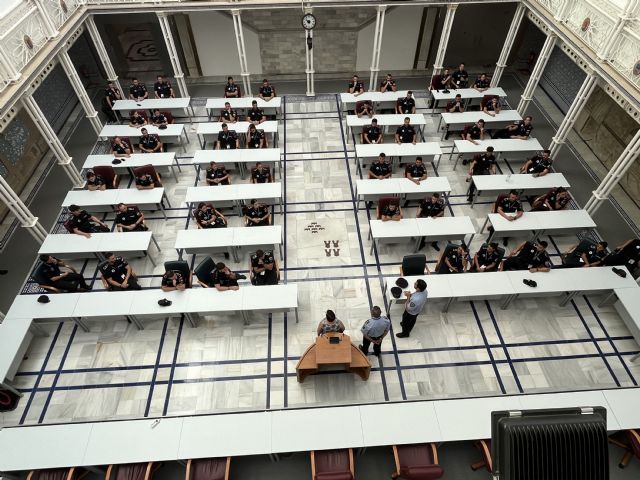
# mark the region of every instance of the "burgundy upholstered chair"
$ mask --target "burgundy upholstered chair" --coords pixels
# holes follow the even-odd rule
[[[352,449],[340,449],[334,450],[311,451],[312,480],[354,480],[354,466],[353,453]]]
[[[79,480],[86,476],[89,472],[83,469],[73,468],[62,468],[30,471],[27,477],[27,480]]]
[[[480,440],[475,443],[476,448],[481,452],[482,456],[482,460],[480,460],[471,465],[471,469],[475,471],[483,467],[485,467],[489,473],[493,473],[493,465],[491,451],[491,439],[485,440]]]
[[[616,434],[609,440],[614,444],[624,448],[626,451],[618,466],[621,468],[625,468],[634,457],[640,460],[640,430],[627,430]]]
[[[114,189],[118,188],[119,184],[119,178],[112,166],[97,166],[93,168],[94,173],[103,177],[106,183],[107,189]]]
[[[437,450],[435,444],[431,443],[425,443],[423,444],[393,445],[393,450],[396,469],[392,476],[393,479],[400,478],[408,480],[435,480],[441,478],[445,472],[438,464]]]
[[[228,480],[229,478],[231,457],[223,457],[220,458],[189,459],[187,462],[185,480]]]
[[[155,472],[156,472],[160,465],[159,463],[151,462],[146,463],[140,463],[116,465],[109,465],[106,473],[105,480],[151,480]]]
[[[132,169],[133,174],[136,178],[140,176],[145,174],[149,174],[154,181],[154,188],[162,187],[162,182],[159,175],[153,166],[153,165],[149,164],[138,167]]]

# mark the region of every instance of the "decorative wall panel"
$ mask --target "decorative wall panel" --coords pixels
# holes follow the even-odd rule
[[[78,101],[74,91],[61,65],[57,65],[44,80],[39,88],[35,91],[33,95],[38,104],[55,131],[59,132]]]
[[[585,72],[579,67],[559,48],[555,47],[553,51],[542,76],[539,84],[558,106],[565,115],[569,107],[573,101],[583,82],[586,76]]]

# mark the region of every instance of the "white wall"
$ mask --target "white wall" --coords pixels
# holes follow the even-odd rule
[[[214,11],[193,13],[189,14],[191,26],[203,76],[229,76],[240,77],[240,67],[232,19],[230,15],[225,15]],[[243,24],[243,30],[247,59],[249,70],[252,75],[262,73],[262,68],[258,35]],[[240,78],[236,78],[236,83],[241,83]]]
[[[414,59],[416,51],[423,8],[422,6],[399,6],[387,11],[385,17],[380,60],[380,76],[384,76],[388,71],[401,70],[409,70],[413,68]],[[356,70],[361,71],[369,70],[371,66],[375,21],[358,32]]]

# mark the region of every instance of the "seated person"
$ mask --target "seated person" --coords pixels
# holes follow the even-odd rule
[[[163,276],[161,282],[161,289],[165,292],[177,290],[185,290],[187,286],[186,282],[181,272],[174,270],[167,270]]]
[[[370,179],[377,179],[381,180],[384,179],[391,178],[392,174],[392,165],[386,161],[386,154],[380,153],[379,157],[373,161],[369,168],[368,177]]]
[[[170,82],[166,80],[163,76],[157,76],[157,80],[154,84],[154,93],[156,98],[174,98],[175,94]]]
[[[264,285],[278,285],[278,267],[276,259],[274,257],[273,252],[269,250],[265,251],[261,250],[257,250],[250,258],[252,275],[255,281],[255,285],[261,286]]]
[[[149,231],[144,221],[144,216],[137,206],[127,205],[123,203],[119,203],[116,210],[115,224],[119,231],[125,232],[138,231]]]
[[[213,161],[212,161],[206,171],[205,180],[206,178],[207,185],[211,186],[226,185],[230,185],[230,176],[228,172],[223,164],[217,164]]]
[[[222,127],[222,131],[219,132],[218,137],[216,144],[216,149],[235,149],[239,148],[239,140],[237,135],[235,131],[230,131],[227,124],[223,122]]]
[[[416,214],[416,218],[434,218],[443,217],[444,215],[445,204],[439,193],[433,193],[431,196],[424,199],[419,204]],[[426,244],[425,237],[422,237],[418,249],[422,249]],[[431,244],[436,251],[440,251],[437,241],[433,241]]]
[[[240,88],[234,83],[233,77],[229,76],[226,84],[224,90],[224,98],[240,98],[241,96]]]
[[[145,84],[139,82],[137,78],[133,78],[132,83],[129,88],[130,93],[129,98],[138,102],[148,98],[148,92],[146,88]]]
[[[478,91],[482,92],[490,88],[490,81],[487,77],[485,73],[482,73],[476,80],[472,88],[473,88]]]
[[[468,74],[465,68],[464,63],[461,63],[458,68],[452,74],[452,86],[457,89],[460,88],[468,88]]]
[[[105,282],[110,290],[118,291],[131,290],[141,290],[142,287],[138,284],[138,280],[131,266],[121,257],[117,256],[110,252],[104,254],[106,261],[100,265],[99,269]]]
[[[545,241],[540,241],[536,243],[527,241],[519,245],[501,264],[500,271],[528,270],[533,273],[536,272],[548,272],[552,267],[552,263],[546,249],[549,244]]]
[[[397,91],[397,85],[391,74],[387,74],[385,79],[381,82],[380,88],[380,92],[393,92]]]
[[[487,245],[483,245],[474,257],[469,272],[484,272],[497,271],[499,266],[499,261],[500,255],[497,250],[499,246],[495,243],[491,243]]]
[[[508,221],[514,221],[520,218],[524,213],[522,205],[519,199],[518,191],[511,190],[508,196],[505,196],[496,207],[496,212]],[[503,244],[505,247],[508,243],[508,237],[503,237]],[[493,227],[489,227],[490,232],[493,232]]]
[[[252,107],[247,113],[247,121],[251,122],[252,124],[257,125],[265,121],[266,117],[264,113],[264,110],[259,108],[256,100],[252,100]]]
[[[452,76],[449,68],[444,68],[442,73],[441,73],[437,82],[433,85],[431,89],[440,90],[446,90],[452,86]]]
[[[358,118],[360,118],[365,115],[371,118],[375,114],[374,109],[373,103],[369,100],[357,101],[355,107],[355,112]]]
[[[462,273],[466,271],[468,266],[468,248],[463,243],[457,247],[449,250],[446,255],[442,254],[438,271],[437,274],[443,274]]]
[[[257,129],[255,125],[251,124],[249,127],[246,137],[246,141],[247,147],[251,149],[260,148],[266,148],[266,138],[263,130]]]
[[[140,190],[144,190],[151,189],[155,188],[155,183],[153,177],[148,173],[142,173],[135,178],[135,185],[136,189]]]
[[[200,202],[195,213],[195,219],[199,226],[204,229],[213,228],[227,228],[227,220],[221,213],[210,204],[204,202]]]
[[[135,128],[140,128],[145,125],[147,124],[147,122],[145,118],[141,115],[139,111],[135,110],[131,112],[129,126]]]
[[[491,116],[495,116],[495,115],[500,113],[501,109],[500,101],[499,101],[498,97],[494,97],[485,103],[485,104],[482,110],[485,113]]]
[[[550,157],[551,150],[544,150],[542,154],[538,154],[533,157],[526,162],[520,169],[520,174],[530,174],[535,177],[543,176],[551,172],[552,161]]]
[[[87,182],[86,180],[87,189],[91,191],[101,190],[102,191],[106,190],[107,187],[106,182],[102,176],[95,174],[94,170],[89,170],[86,174]]]
[[[630,272],[633,272],[640,262],[640,239],[632,239],[619,246],[604,259],[604,265],[609,266],[626,266]]]
[[[265,165],[260,162],[257,162],[255,167],[251,171],[251,183],[272,183],[273,181],[269,166]]]
[[[86,284],[84,276],[80,274],[72,267],[67,265],[62,261],[50,255],[42,254],[39,258],[43,265],[42,271],[49,281],[47,285],[67,292],[86,291],[90,291],[91,287]],[[69,270],[65,272],[61,273],[61,267]]]
[[[419,185],[421,181],[426,180],[427,176],[426,168],[424,164],[421,156],[417,156],[413,164],[408,164],[405,168],[405,177],[413,182],[417,185]]]
[[[392,220],[393,221],[398,221],[402,219],[402,210],[399,206],[394,203],[390,202],[380,211],[380,219],[384,222]]]
[[[139,140],[139,146],[140,150],[144,153],[157,153],[163,151],[163,145],[158,135],[156,134],[149,134],[146,128],[142,128],[141,131],[142,134]]]
[[[85,210],[76,205],[70,205],[68,210],[71,214],[67,221],[70,225],[73,233],[84,236],[87,238],[91,238],[91,233],[102,233],[110,231],[109,227],[103,222],[96,217],[91,215]]]
[[[484,140],[485,132],[485,123],[483,119],[479,119],[475,124],[464,129],[462,133],[461,132],[461,137],[463,140],[467,140],[475,144],[479,143],[475,140]]]
[[[377,123],[377,119],[372,119],[370,126],[363,128],[362,139],[362,143],[369,144],[380,144],[384,142],[384,137],[380,128]]]
[[[320,321],[317,328],[317,335],[319,336],[328,333],[342,333],[345,331],[345,327],[343,323],[336,317],[335,313],[331,310],[326,310],[325,318]]]
[[[230,102],[225,102],[225,107],[220,113],[219,120],[220,122],[235,123],[237,122],[238,118],[237,112],[231,108]]]
[[[475,155],[470,164],[469,169],[468,176],[466,181],[471,183],[467,193],[467,201],[470,202],[473,200],[473,195],[476,189],[474,182],[472,180],[472,176],[477,175],[485,175],[496,174],[497,168],[496,158],[493,153],[495,149],[492,147],[488,147],[484,153]]]
[[[365,92],[365,88],[363,82],[359,79],[358,75],[353,75],[351,82],[349,83],[347,92],[350,93],[354,94],[354,96],[356,96],[360,95]]]
[[[608,255],[607,248],[609,243],[602,241],[593,246],[591,245],[582,251],[578,250],[579,245],[575,245],[568,250],[563,256],[562,262],[565,268],[588,267],[602,266],[604,258]]]
[[[165,114],[161,113],[159,109],[155,109],[151,118],[151,124],[157,127],[159,127],[163,125],[168,125],[168,120]]]
[[[526,116],[524,119],[503,129],[498,130],[493,134],[492,138],[497,139],[509,139],[507,138],[516,139],[526,140],[528,139],[533,128],[532,123],[532,116]]]
[[[410,123],[410,117],[405,117],[403,125],[397,128],[395,136],[395,140],[397,144],[406,143],[411,143],[415,145],[417,140],[417,136],[416,132],[414,128]]]
[[[462,99],[461,94],[457,94],[454,100],[448,102],[444,110],[449,113],[461,113],[465,111],[464,103]]]
[[[258,226],[266,226],[271,225],[271,215],[269,209],[269,207],[263,204],[259,203],[256,199],[252,199],[249,206],[246,209],[244,217],[247,226],[251,227]]]
[[[571,200],[569,193],[562,187],[552,189],[545,194],[538,197],[533,202],[531,211],[556,211],[565,209]]]
[[[218,291],[237,290],[239,289],[237,279],[246,279],[246,276],[233,272],[222,262],[218,262],[215,269],[211,273],[211,282]]]
[[[129,142],[124,140],[120,137],[115,137],[111,145],[112,154],[115,156],[120,156],[129,157],[134,151],[132,147]]]
[[[405,97],[398,99],[396,103],[396,114],[416,114],[416,107],[414,98],[412,96],[412,91],[408,91]]]
[[[276,93],[275,89],[269,82],[266,78],[262,81],[262,85],[259,89],[258,95],[261,99],[265,101],[269,101],[275,97]]]

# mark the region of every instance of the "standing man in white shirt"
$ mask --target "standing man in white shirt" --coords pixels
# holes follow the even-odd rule
[[[410,333],[416,322],[418,316],[422,311],[427,301],[428,294],[426,289],[427,285],[425,281],[419,278],[414,284],[415,291],[412,293],[406,290],[404,293],[407,298],[401,322],[402,331],[395,336],[399,338],[406,338],[410,336]]]

